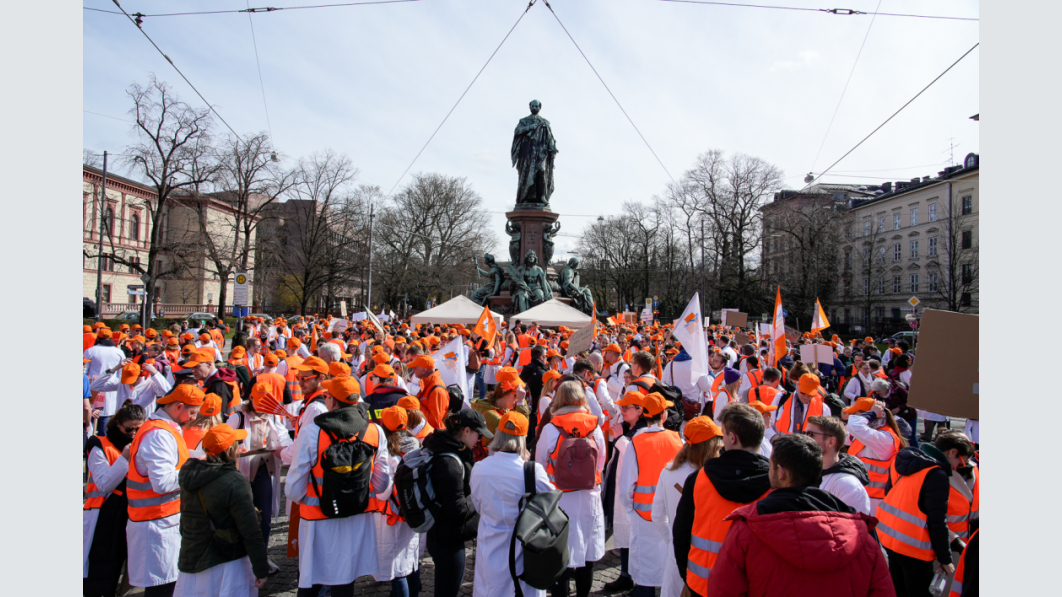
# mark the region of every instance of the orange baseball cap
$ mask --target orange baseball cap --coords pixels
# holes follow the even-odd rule
[[[199,413],[205,416],[217,416],[221,411],[221,404],[222,402],[221,397],[211,392],[204,397]]]
[[[430,355],[424,354],[416,357],[409,365],[410,368],[422,367],[426,368],[435,369],[435,364],[434,359]]]
[[[294,350],[299,348],[303,343],[297,338],[292,337],[287,340],[287,344],[288,348]]]
[[[104,327],[99,329],[97,333],[97,337],[101,339],[108,339],[112,337],[112,333],[110,329]]]
[[[496,379],[498,383],[507,382],[521,386],[525,384],[522,379],[520,379],[519,374],[514,367],[503,367],[496,372]]]
[[[544,384],[549,381],[553,379],[559,379],[563,376],[560,371],[554,369],[550,369],[543,374],[542,383]]]
[[[377,377],[384,378],[393,379],[396,375],[394,369],[390,365],[384,364],[378,364],[372,371],[372,375]]]
[[[127,364],[122,368],[121,379],[121,383],[128,385],[135,383],[140,376],[141,368],[138,364],[132,362]]]
[[[559,357],[561,356],[559,352],[555,349],[551,349],[549,350],[548,350],[545,356],[548,359],[554,357]]]
[[[322,374],[329,374],[329,367],[320,357],[312,356],[305,359],[295,370],[304,372],[311,371],[315,371]]]
[[[529,425],[527,417],[520,413],[514,410],[510,410],[503,415],[500,420],[498,425],[497,430],[515,436],[527,436]]]
[[[179,342],[177,338],[173,337],[169,337],[166,342],[166,346],[170,346],[175,347],[179,346]]]
[[[863,397],[857,399],[852,405],[843,409],[843,412],[847,414],[852,414],[869,411],[875,406],[875,399],[871,397]]]
[[[190,406],[199,406],[203,403],[204,397],[204,391],[195,385],[182,383],[175,386],[171,392],[165,396],[157,399],[158,403],[164,405],[176,402],[180,402]]]
[[[263,359],[264,365],[271,367],[279,365],[279,359],[276,354],[269,353],[269,354],[264,355]]]
[[[649,416],[655,416],[666,410],[666,407],[673,406],[673,402],[666,400],[663,395],[657,392],[652,392],[644,397],[641,404],[645,413]]]
[[[376,353],[371,357],[373,361],[378,364],[386,364],[390,362],[391,358],[392,357],[385,352],[381,351]]]
[[[874,341],[872,337],[867,336],[867,337],[864,338],[864,342],[871,343],[875,342]]]
[[[83,333],[91,333],[92,329],[93,328],[89,325],[83,325]]]
[[[146,339],[147,338],[154,338],[158,336],[158,332],[153,328],[148,328],[145,332]]]
[[[410,395],[402,398],[397,402],[397,406],[399,406],[407,410],[420,410],[421,406],[419,400],[415,397]]]
[[[722,437],[722,429],[712,419],[707,416],[698,416],[688,422],[685,427],[684,434],[687,441],[692,444],[700,443],[716,437]]]
[[[406,410],[400,406],[396,405],[385,409],[381,412],[380,417],[382,422],[387,429],[391,431],[397,431],[406,429],[408,421],[408,414]]]
[[[246,349],[242,346],[238,345],[231,350],[230,358],[234,359],[238,359],[243,358],[246,354]]]
[[[286,359],[288,356],[286,351],[282,349],[276,349],[273,354],[278,357],[278,360],[282,358]]]
[[[611,343],[605,347],[604,350],[605,352],[609,352],[609,351],[613,352],[620,353],[622,352],[618,344],[614,343]]]
[[[107,325],[101,322],[94,322],[96,323],[92,324],[92,329],[97,329],[105,327]]]
[[[361,390],[359,382],[351,376],[344,376],[326,380],[321,383],[321,387],[328,391],[330,395],[336,399],[349,404],[355,404],[359,399]]]
[[[351,373],[351,367],[345,363],[337,361],[329,364],[329,374],[335,377],[349,376]]]
[[[762,414],[769,412],[772,412],[778,409],[780,407],[776,406],[768,405],[758,400],[751,400],[748,404]]]
[[[643,399],[644,397],[642,393],[638,391],[633,390],[626,392],[623,398],[614,403],[618,406],[623,406],[632,405],[643,406]]]
[[[798,387],[799,392],[806,395],[810,395],[816,392],[821,386],[819,377],[811,373],[806,373],[799,378]]]
[[[234,429],[226,424],[220,424],[210,429],[204,436],[202,440],[202,445],[205,452],[210,455],[217,455],[229,449],[234,442],[247,438],[247,431],[242,429]]]
[[[120,324],[119,329],[121,331],[129,330],[130,329],[128,324]]]
[[[206,347],[194,350],[188,360],[184,365],[186,367],[192,367],[202,363],[214,363],[215,356],[213,348]]]

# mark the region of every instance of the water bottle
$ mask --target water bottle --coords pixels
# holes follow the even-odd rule
[[[947,583],[948,573],[942,568],[938,567],[931,581],[929,589],[930,594],[934,597],[940,597],[945,594],[945,591]]]

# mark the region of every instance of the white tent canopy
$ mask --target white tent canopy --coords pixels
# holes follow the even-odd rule
[[[534,322],[547,327],[565,326],[575,329],[587,326],[592,323],[592,318],[578,310],[556,299],[551,299],[522,313],[511,316],[512,321],[518,320],[523,324]]]
[[[436,307],[419,313],[411,317],[411,323],[416,324],[432,323],[476,325],[483,311],[483,307],[463,295],[459,295]],[[500,329],[503,316],[492,311],[491,313],[495,320],[496,324]]]

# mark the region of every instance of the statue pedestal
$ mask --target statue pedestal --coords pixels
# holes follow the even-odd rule
[[[531,209],[516,209],[506,213],[507,219],[520,225],[521,231],[520,247],[518,252],[514,257],[511,244],[509,254],[511,260],[520,263],[529,250],[534,250],[539,262],[539,266],[545,269],[551,264],[553,255],[545,256],[543,248],[543,230],[559,219],[559,214],[550,211]]]

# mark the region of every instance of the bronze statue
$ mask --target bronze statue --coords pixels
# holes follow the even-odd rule
[[[553,171],[555,154],[558,152],[549,121],[538,115],[542,104],[537,100],[531,100],[530,105],[531,115],[521,119],[515,129],[511,152],[512,165],[518,169],[519,177],[516,204],[517,208],[548,209],[548,203],[554,189]]]
[[[471,299],[481,306],[486,306],[489,297],[498,295],[501,290],[504,278],[504,272],[502,268],[496,264],[494,256],[488,253],[483,256],[490,270],[486,271],[482,270],[476,265],[477,270],[480,274],[488,277],[490,281],[486,284],[473,292]]]
[[[508,267],[511,295],[516,314],[527,310],[552,298],[552,293],[545,272],[537,265],[538,259],[535,251],[529,250],[524,258],[524,264],[510,263]]]
[[[568,261],[568,265],[561,270],[559,274],[559,282],[561,289],[561,293],[566,297],[572,299],[573,306],[582,312],[593,315],[593,301],[592,294],[589,288],[579,286],[580,278],[577,270],[579,263],[579,259],[573,257]]]
[[[545,227],[542,234],[543,242],[544,264],[548,266],[551,264],[554,251],[554,243],[553,239],[561,227],[561,223],[557,221]]]
[[[518,222],[506,221],[505,231],[511,238],[509,245],[509,251],[511,263],[514,264],[519,265],[520,258],[519,254],[521,246],[521,226]]]

